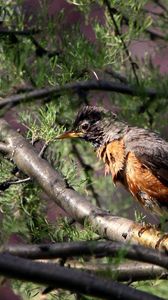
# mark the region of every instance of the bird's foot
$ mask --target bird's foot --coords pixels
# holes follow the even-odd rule
[[[138,235],[140,238],[144,232],[151,229],[157,229],[156,226],[157,225],[148,224],[146,224],[139,230]]]
[[[167,234],[163,234],[163,236],[158,240],[156,244],[155,249],[159,249],[161,244],[167,239],[168,239],[168,234],[166,233]]]

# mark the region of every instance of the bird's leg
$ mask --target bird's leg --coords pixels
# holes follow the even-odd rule
[[[158,240],[156,244],[155,249],[159,249],[160,248],[160,244],[162,244],[167,238],[168,240],[168,234],[164,233],[166,234],[162,234],[164,235]]]
[[[140,238],[144,232],[151,229],[156,229],[156,225],[152,224],[146,224],[139,230],[138,235]]]
[[[146,193],[142,191],[138,191],[138,194],[137,192],[136,197],[143,207],[144,207],[148,209],[152,209],[151,199],[149,197]],[[153,229],[153,228],[156,229],[156,226],[152,224],[148,223],[149,224],[144,224],[144,221],[142,226],[143,227],[139,230],[138,235],[140,238],[144,232],[148,230]]]

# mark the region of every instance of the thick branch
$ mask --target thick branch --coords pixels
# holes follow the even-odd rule
[[[0,100],[0,108],[1,108],[8,104],[12,104],[15,105],[21,102],[25,101],[29,101],[33,99],[37,99],[44,98],[47,96],[58,95],[61,93],[71,91],[69,92],[78,93],[80,90],[83,91],[95,90],[115,92],[123,94],[125,94],[133,96],[139,96],[143,94],[144,96],[153,97],[166,97],[165,91],[156,91],[156,89],[152,88],[147,88],[145,89],[134,86],[133,86],[111,81],[97,80],[95,81],[82,81],[71,83],[66,84],[63,86],[50,87],[41,89],[36,89],[30,92],[10,96]]]
[[[105,280],[79,270],[66,268],[64,267],[47,263],[33,262],[29,260],[12,256],[8,254],[0,254],[0,274],[10,278],[20,279],[46,285],[51,285],[57,288],[67,289],[73,292],[77,292],[105,299],[117,299],[142,300],[158,300],[162,298],[155,296],[149,294],[145,292],[139,291],[120,283],[110,280]]]
[[[107,241],[103,242],[97,241],[80,241],[78,242],[69,242],[50,244],[45,244],[23,245],[9,245],[4,248],[3,251],[13,255],[31,259],[41,259],[60,258],[65,259],[74,256],[91,256],[102,257],[113,256],[118,255],[118,252],[122,250],[123,252],[123,258],[128,258],[128,259],[151,263],[168,269],[168,256],[155,250],[151,249],[145,248],[139,245],[125,245],[120,242],[113,242]]]
[[[47,194],[54,201],[76,220],[82,223],[87,222],[91,225],[93,229],[101,235],[109,239],[136,244],[144,245],[152,248],[156,248],[168,251],[168,239],[166,235],[163,239],[163,234],[154,228],[150,228],[144,231],[142,226],[130,220],[116,216],[114,216],[108,212],[96,207],[88,202],[85,197],[79,194],[71,188],[67,186],[60,174],[51,167],[48,162],[38,156],[32,145],[31,145],[18,133],[12,129],[10,127],[7,122],[2,119],[0,121],[0,139],[8,145],[9,154],[19,169],[28,175],[31,179],[36,181]]]

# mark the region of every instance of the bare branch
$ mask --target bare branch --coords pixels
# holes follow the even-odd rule
[[[142,231],[143,226],[125,218],[114,216],[106,211],[96,207],[87,201],[86,198],[78,193],[73,189],[67,186],[61,175],[52,168],[47,161],[39,157],[37,152],[33,148],[33,146],[26,141],[21,135],[12,129],[10,127],[7,122],[0,118],[0,139],[8,145],[9,150],[9,154],[19,169],[37,182],[40,186],[47,194],[52,199],[70,215],[74,219],[82,223],[87,222],[91,225],[93,229],[101,235],[109,239],[136,244],[144,245],[151,248],[156,248],[168,251],[168,236],[163,234],[158,230],[152,227]]]
[[[135,262],[122,263],[118,265],[112,264],[104,264],[98,263],[100,264],[93,263],[95,264],[85,262],[85,264],[78,262],[74,261],[67,261],[67,265],[71,265],[69,266],[75,268],[82,270],[84,270],[98,275],[105,276],[111,278],[113,278],[118,281],[131,281],[131,282],[144,280],[161,279],[168,279],[168,271],[165,269],[161,267],[152,264]]]
[[[7,190],[11,185],[19,184],[28,182],[32,179],[29,177],[28,177],[24,179],[12,180],[14,181],[10,180],[7,180],[3,182],[0,183],[0,192]]]
[[[62,258],[67,258],[73,256],[89,256],[104,257],[111,256],[113,257],[122,251],[123,255],[123,258],[127,258],[133,260],[154,264],[164,268],[168,268],[168,256],[155,250],[143,247],[139,245],[131,245],[129,244],[125,245],[120,242],[113,242],[107,241],[103,242],[93,241],[81,241],[77,242],[67,242],[51,244],[45,244],[23,245],[10,245],[3,247],[3,251],[13,255],[31,259],[39,259]]]
[[[106,280],[80,270],[72,269],[60,266],[47,263],[35,262],[22,258],[15,257],[11,255],[7,254],[0,254],[0,274],[1,274],[9,278],[12,278],[29,281],[41,284],[49,285],[53,286],[57,288],[67,289],[73,292],[82,293],[93,296],[103,299],[141,300],[161,300],[161,298],[132,288],[121,283],[114,281],[110,280]]]
[[[9,184],[12,185],[24,183],[31,181],[31,179],[32,178],[28,177],[27,178],[15,180],[13,181],[9,181]]]
[[[41,89],[36,89],[30,92],[20,94],[16,95],[12,95],[3,99],[1,99],[0,104],[0,108],[4,107],[5,105],[10,104],[15,105],[21,102],[33,100],[31,99],[39,99],[44,98],[47,96],[52,96],[59,95],[65,92],[79,93],[79,91],[87,91],[91,90],[117,92],[117,93],[126,94],[132,96],[139,96],[143,94],[144,96],[156,98],[154,97],[166,97],[165,89],[164,91],[157,91],[153,88],[149,88],[143,89],[143,87],[139,88],[140,87],[133,86],[111,81],[97,80],[95,81],[82,81],[71,83],[66,84],[63,86],[49,87]]]
[[[45,152],[49,145],[49,142],[45,142],[40,151],[38,155],[40,155],[38,156],[42,158]]]

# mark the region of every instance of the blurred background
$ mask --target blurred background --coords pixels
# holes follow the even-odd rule
[[[141,0],[119,1],[115,0],[105,1],[76,0],[72,1],[56,0],[23,0],[5,1],[1,0],[0,9],[0,82],[1,86],[0,95],[0,100],[15,95],[22,95],[41,88],[60,87],[77,82],[105,80],[122,86],[131,86],[136,90],[136,95],[114,91],[83,89],[81,87],[39,97],[15,103],[10,102],[1,107],[1,115],[11,124],[13,128],[17,129],[31,141],[38,151],[47,143],[44,156],[56,169],[62,172],[67,182],[91,201],[97,205],[110,211],[116,215],[127,217],[140,222],[161,223],[158,219],[142,209],[138,203],[120,186],[114,187],[110,175],[105,177],[103,163],[98,160],[92,146],[80,141],[55,141],[55,136],[64,130],[69,129],[80,107],[84,105],[92,105],[103,106],[117,113],[120,118],[133,125],[151,129],[161,134],[163,138],[168,138],[168,129],[167,125],[168,109],[167,101],[168,95],[168,2],[156,0],[150,1]],[[81,237],[78,231],[79,225],[70,230],[67,222],[69,216],[60,208],[55,205],[34,183],[11,185],[7,190],[2,190],[0,195],[1,215],[1,243],[37,242],[70,240],[91,238],[91,232],[84,230]],[[1,183],[17,176],[12,162],[1,157]],[[136,287],[157,293],[164,297],[167,292],[166,283],[160,284],[156,282],[138,283]],[[15,293],[20,293],[19,299],[30,299],[34,292],[32,286],[21,284],[14,282]],[[69,295],[64,294],[53,299],[71,299]],[[4,297],[11,289],[2,287]],[[15,299],[12,292],[6,299]],[[149,90],[154,91],[153,95],[149,94]]]

